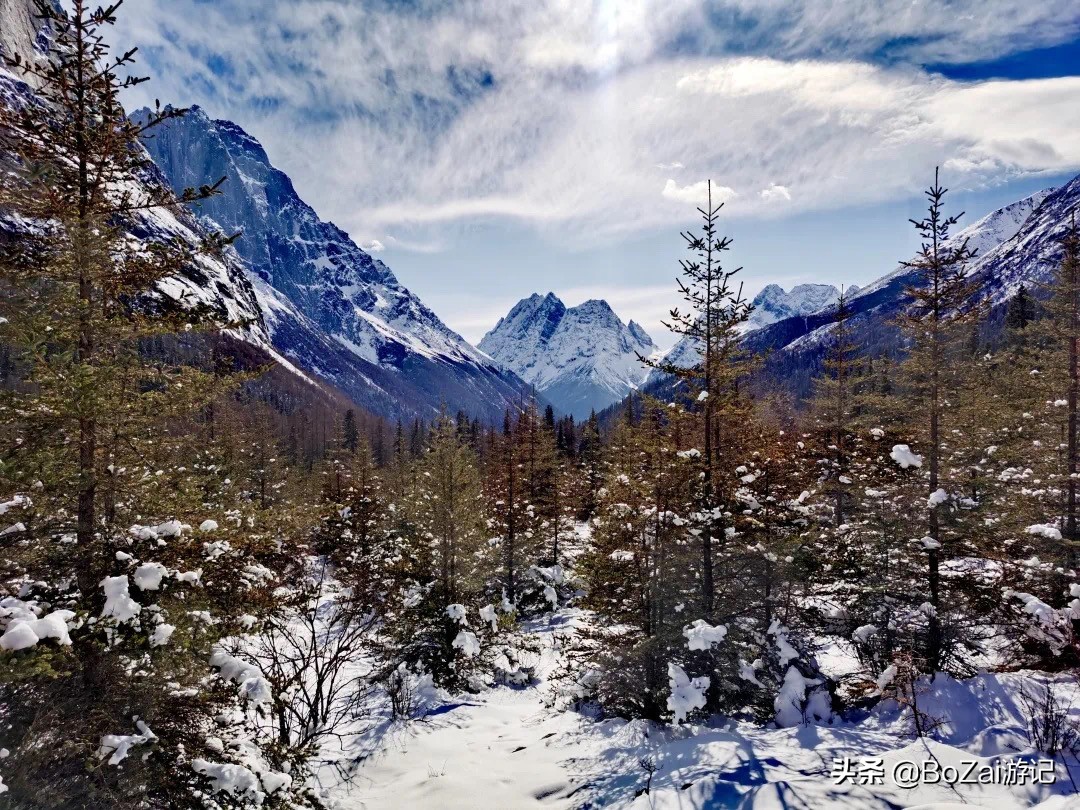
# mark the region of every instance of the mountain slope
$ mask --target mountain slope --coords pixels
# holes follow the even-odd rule
[[[242,232],[235,247],[256,282],[273,346],[296,364],[334,383],[360,403],[388,416],[434,416],[442,405],[491,420],[519,395],[525,385],[443,324],[415,295],[401,285],[387,266],[357,246],[344,231],[323,220],[297,194],[289,177],[272,166],[260,143],[230,121],[212,120],[197,106],[185,116],[160,127],[146,145],[175,190],[225,176],[224,193],[204,203],[200,213],[227,233]]]
[[[1044,190],[992,212],[954,234],[949,241],[955,245],[966,238],[977,254],[968,269],[970,278],[979,285],[981,297],[993,307],[1005,304],[1020,284],[1041,281],[1049,277],[1061,256],[1060,240],[1068,226],[1068,214],[1080,199],[1080,177],[1058,189]],[[905,290],[917,281],[917,271],[900,264],[896,269],[860,290],[849,302],[853,313],[852,324],[859,334],[858,340],[871,350],[894,348],[895,332],[888,323],[907,301]],[[748,337],[749,343],[759,348],[770,348],[787,353],[810,350],[831,331],[831,309],[826,309],[807,318],[780,321]]]
[[[552,292],[543,297],[535,294],[518,302],[479,343],[480,348],[534,386],[554,406],[578,419],[587,417],[592,410],[600,410],[617,401],[644,381],[646,372],[638,357],[652,355],[657,349],[649,335],[637,323],[624,324],[604,300],[590,300],[569,309]]]
[[[236,327],[229,330],[231,334],[267,352],[276,359],[291,367],[287,360],[274,351],[256,295],[242,262],[234,252],[227,250],[216,256],[196,249],[194,261],[183,272],[160,283],[153,295],[163,305],[188,307],[198,305],[206,308],[223,323],[236,323]],[[38,22],[31,0],[0,0],[0,53],[11,56],[17,53],[25,59],[47,60],[51,40],[50,28]],[[205,232],[186,206],[170,208],[159,207],[131,212],[126,227],[135,239],[160,241],[177,240],[197,249],[205,240]],[[12,108],[34,103],[35,91],[23,77],[0,66],[0,104]],[[153,192],[168,188],[168,182],[151,164],[143,173],[123,179],[136,200],[142,192],[150,197]],[[27,226],[25,222],[0,215],[0,237],[5,233],[16,234]],[[9,158],[0,152],[0,167]]]

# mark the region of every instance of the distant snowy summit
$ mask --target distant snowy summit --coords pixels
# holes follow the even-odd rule
[[[590,300],[569,309],[553,292],[543,296],[535,294],[518,302],[480,342],[479,348],[535,387],[540,394],[556,408],[579,419],[586,418],[592,410],[600,410],[620,400],[644,381],[649,372],[638,357],[655,355],[657,347],[643,328],[634,322],[624,324],[605,300]]]
[[[835,309],[841,292],[836,286],[825,284],[800,284],[787,291],[776,284],[769,284],[758,293],[752,301],[753,308],[749,318],[742,328],[743,334],[750,334],[773,324],[790,318],[805,317],[829,309]],[[679,367],[690,368],[699,363],[701,358],[695,341],[683,337],[665,356],[665,361]],[[844,289],[845,298],[849,298],[859,293],[859,287],[851,285]],[[651,379],[658,380],[666,376],[658,370]]]
[[[769,284],[756,295],[752,302],[754,307],[746,326],[746,331],[755,330],[784,319],[808,315],[836,305],[841,291],[837,287],[827,284],[801,284],[794,287],[788,292],[776,284]],[[860,289],[854,285],[845,288],[845,296],[850,297]]]

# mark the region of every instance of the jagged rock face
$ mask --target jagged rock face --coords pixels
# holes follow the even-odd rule
[[[480,348],[531,384],[560,411],[581,419],[618,401],[644,381],[647,371],[638,356],[650,356],[656,352],[656,345],[642,327],[632,321],[625,325],[604,300],[591,300],[569,309],[552,292],[544,296],[535,294],[518,302],[481,341]]]
[[[360,403],[388,416],[434,416],[442,406],[495,420],[520,393],[524,384],[443,324],[416,296],[400,284],[388,267],[355,244],[344,231],[323,220],[298,195],[287,175],[272,166],[260,143],[232,122],[211,119],[197,106],[186,115],[157,128],[146,146],[176,191],[226,177],[223,193],[203,204],[201,214],[226,233],[241,233],[235,248],[257,282],[274,346],[300,367],[331,380]]]
[[[216,256],[197,251],[195,259],[182,273],[161,282],[148,296],[166,306],[199,307],[205,309],[221,322],[238,325],[230,332],[281,359],[273,350],[256,295],[242,261],[233,251],[227,250]],[[0,51],[9,56],[17,53],[24,59],[48,60],[52,32],[35,15],[36,11],[31,0],[0,0]],[[157,208],[132,212],[127,227],[132,236],[141,240],[159,242],[177,240],[197,249],[205,239],[205,233],[197,220],[187,208],[177,206],[171,209]],[[0,66],[0,104],[16,108],[33,102],[35,90],[22,76]],[[168,189],[167,179],[153,166],[148,164],[147,170],[119,181],[130,186],[133,192]],[[17,232],[26,223],[0,217],[0,231]],[[0,153],[0,166],[6,157]]]

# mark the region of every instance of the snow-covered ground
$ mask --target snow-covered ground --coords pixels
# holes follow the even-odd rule
[[[1072,779],[1080,780],[1080,766],[1071,761],[1072,775],[1060,760],[1049,770],[1039,770],[1042,757],[1028,745],[1020,689],[1039,690],[1046,677],[1032,673],[987,674],[962,683],[942,677],[920,696],[920,709],[942,722],[934,740],[918,740],[911,732],[910,715],[888,700],[869,712],[827,724],[781,729],[761,728],[754,723],[716,718],[706,725],[663,726],[640,720],[593,719],[581,713],[552,707],[555,686],[549,680],[586,616],[566,608],[525,628],[537,648],[537,683],[524,688],[499,687],[474,695],[446,697],[422,719],[406,723],[388,723],[353,741],[352,756],[366,755],[351,780],[339,781],[330,791],[340,810],[373,810],[405,808],[633,808],[637,810],[736,808],[743,810],[890,810],[894,808],[956,808],[1080,810]],[[1080,704],[1076,681],[1061,675],[1054,679],[1066,706]],[[971,784],[926,784],[951,766]],[[655,768],[648,793],[648,769]]]

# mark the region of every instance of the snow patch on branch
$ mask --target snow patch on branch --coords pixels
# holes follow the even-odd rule
[[[140,733],[133,735],[105,735],[101,739],[97,757],[102,758],[111,754],[107,764],[113,766],[117,765],[127,758],[133,746],[151,743],[158,739],[144,721],[136,719],[136,726]]]
[[[125,575],[104,578],[100,584],[104,590],[106,599],[101,615],[104,619],[110,617],[115,619],[117,623],[125,623],[137,618],[141,610],[141,605],[129,596],[129,578]]]
[[[684,628],[683,635],[688,639],[687,646],[689,650],[709,650],[713,646],[722,642],[727,634],[727,628],[723,625],[711,626],[705,620],[697,619],[689,626]]]
[[[1052,525],[1048,524],[1036,524],[1027,527],[1025,531],[1027,534],[1041,536],[1049,540],[1058,541],[1062,540],[1062,535],[1059,529]]]
[[[911,451],[909,445],[905,444],[898,444],[893,446],[890,456],[901,468],[906,469],[910,467],[914,467],[918,468],[922,466],[923,459],[921,455],[916,454]]]
[[[710,679],[706,676],[695,677],[691,680],[683,669],[675,663],[669,663],[668,671],[671,694],[667,700],[667,708],[672,711],[674,724],[678,724],[684,722],[688,714],[695,710],[704,708],[706,701],[705,694],[710,685]]]

